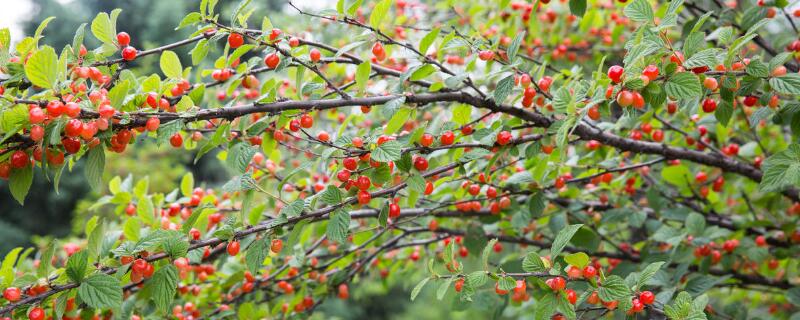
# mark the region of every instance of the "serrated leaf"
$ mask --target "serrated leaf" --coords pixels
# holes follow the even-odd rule
[[[783,94],[796,95],[800,95],[800,74],[794,73],[789,73],[785,75],[780,77],[774,77],[770,78],[768,82],[773,89],[778,92]]]
[[[371,153],[371,159],[375,161],[382,162],[387,162],[392,161],[399,160],[401,156],[402,146],[400,142],[396,140],[389,140],[380,145],[375,149]]]
[[[31,82],[35,86],[47,89],[53,88],[57,82],[58,70],[58,58],[53,48],[48,46],[43,46],[42,48],[31,55],[24,67],[26,76]]]
[[[147,281],[145,291],[149,292],[151,297],[160,313],[166,313],[171,310],[171,306],[177,291],[178,282],[179,280],[177,268],[172,263],[160,268],[153,274],[152,278]]]
[[[631,292],[625,283],[624,279],[616,275],[612,275],[607,277],[600,285],[598,292],[600,299],[604,301],[612,301],[631,296]]]
[[[513,89],[514,83],[514,75],[509,75],[498,82],[493,94],[493,98],[496,103],[503,103],[505,99],[506,99]]]
[[[574,224],[566,227],[560,231],[556,236],[552,244],[551,249],[551,255],[552,259],[555,259],[569,242],[577,231],[584,225],[582,224]]]
[[[344,210],[338,210],[333,212],[328,224],[326,231],[327,238],[333,241],[339,243],[345,243],[347,236],[349,232],[349,227],[351,218],[348,212]]]
[[[98,273],[87,277],[78,289],[78,294],[82,301],[91,307],[97,309],[116,309],[122,304],[122,289],[119,280],[109,275]]]
[[[391,0],[382,0],[375,6],[370,16],[369,21],[371,26],[376,29],[379,29],[382,21],[383,21],[391,6]]]
[[[653,21],[654,17],[654,13],[651,6],[647,0],[636,0],[627,5],[624,9],[624,15],[634,21],[643,22],[648,22]]]
[[[668,96],[678,99],[695,98],[702,95],[702,88],[697,76],[690,72],[682,72],[675,74],[668,79],[665,85],[665,90]]]
[[[545,272],[549,269],[544,263],[536,252],[529,252],[523,260],[522,265],[523,270],[527,272],[534,272],[538,273]]]
[[[254,274],[258,274],[259,269],[261,268],[269,252],[269,246],[266,238],[261,238],[253,241],[246,251],[245,260],[247,266],[250,271]]]
[[[103,147],[98,146],[90,149],[87,153],[87,160],[85,168],[85,173],[88,181],[93,190],[98,191],[102,189],[103,185],[102,177],[105,166],[105,152]]]
[[[766,159],[762,165],[764,173],[761,181],[758,188],[763,192],[770,192],[780,190],[788,186],[795,185],[800,185],[800,144],[792,144],[785,150],[775,154]]]
[[[659,262],[655,262],[648,265],[639,275],[637,283],[637,288],[641,288],[656,274],[665,263],[665,262],[661,261]]]

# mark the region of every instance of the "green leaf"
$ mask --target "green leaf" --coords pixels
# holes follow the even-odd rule
[[[326,232],[327,237],[332,241],[339,243],[345,243],[349,231],[349,227],[351,218],[348,212],[341,209],[333,212],[327,227]]]
[[[653,21],[654,17],[654,13],[651,6],[647,0],[635,0],[624,8],[624,14],[629,18],[634,21],[643,22],[648,22]]]
[[[371,153],[371,159],[375,161],[382,162],[387,162],[392,161],[399,160],[401,156],[401,150],[402,146],[400,142],[396,140],[390,140],[380,145],[374,150]]]
[[[295,200],[282,208],[280,212],[280,214],[285,215],[288,217],[292,217],[297,216],[301,214],[304,208],[305,204],[303,200]]]
[[[130,83],[126,80],[118,81],[114,87],[109,91],[108,96],[110,102],[112,107],[119,109],[121,108],[125,98],[129,90]]]
[[[585,253],[581,252],[577,252],[577,253],[570,254],[566,256],[565,256],[564,260],[571,265],[574,266],[581,268],[581,269],[585,267],[589,264],[590,260],[589,256]]]
[[[8,252],[5,256],[2,262],[2,267],[0,267],[0,279],[2,279],[5,287],[10,286],[14,279],[14,265],[16,264],[19,254],[22,250],[22,247],[17,247]]]
[[[246,172],[248,166],[252,160],[253,157],[258,150],[258,148],[249,144],[245,142],[239,142],[230,148],[227,155],[226,162],[227,166],[239,173],[242,174]]]
[[[552,244],[551,249],[551,256],[553,260],[558,256],[574,235],[584,224],[574,224],[568,226],[560,231],[556,236]]]
[[[717,66],[717,55],[719,50],[715,48],[709,48],[696,53],[684,61],[683,65],[686,69],[705,66]]]
[[[190,13],[186,15],[175,29],[176,30],[178,30],[184,27],[195,24],[201,21],[202,19],[202,15],[198,12],[190,12]]]
[[[370,26],[376,29],[380,29],[380,25],[387,13],[391,6],[391,0],[383,0],[377,4],[374,8],[370,16],[369,20]]]
[[[172,51],[167,50],[162,53],[160,60],[160,67],[163,73],[166,77],[178,79],[182,78],[183,74],[183,69],[179,58],[177,54]]]
[[[103,146],[100,146],[89,149],[87,153],[87,162],[85,168],[85,173],[88,181],[93,190],[98,191],[102,190],[103,184],[102,176],[105,168],[105,152]]]
[[[171,310],[171,306],[177,291],[178,282],[179,280],[177,267],[171,264],[167,264],[166,266],[160,268],[153,274],[152,278],[147,281],[145,291],[149,292],[151,297],[160,313],[166,313]]]
[[[52,265],[52,259],[55,254],[57,244],[57,240],[52,240],[42,252],[41,250],[40,263],[37,269],[37,277],[41,278],[49,276],[50,269]]]
[[[691,72],[680,72],[682,73],[677,73],[668,79],[665,85],[665,90],[668,96],[678,99],[698,97],[702,95],[702,88],[698,78]]]
[[[482,264],[484,267],[484,269],[488,270],[488,260],[491,253],[495,245],[498,241],[497,239],[490,239],[484,248],[482,252],[481,258]]]
[[[610,301],[628,297],[632,294],[630,290],[625,283],[624,279],[616,275],[611,275],[606,278],[601,284],[598,293],[601,300],[606,301]]]
[[[412,289],[411,294],[411,298],[410,296],[411,301],[414,301],[424,287],[430,279],[431,278],[427,277],[423,279]]]
[[[338,204],[342,202],[343,195],[339,188],[333,185],[328,185],[326,189],[320,194],[320,198],[325,204],[334,205]]]
[[[522,42],[525,37],[525,33],[523,32],[519,32],[512,41],[508,48],[507,54],[508,56],[508,60],[512,62],[513,62],[519,50],[520,46]]]
[[[384,133],[388,135],[394,134],[396,132],[408,121],[412,114],[412,109],[403,107],[397,110],[389,121],[386,125],[384,129]]]
[[[177,120],[173,121],[160,125],[157,131],[157,136],[156,141],[159,146],[169,141],[172,136],[180,132],[183,127],[183,121],[179,119]]]
[[[12,195],[21,205],[24,205],[24,201],[27,194],[32,184],[33,178],[33,167],[29,165],[24,168],[12,170],[8,180],[9,184],[9,188]]]
[[[800,185],[800,144],[792,144],[785,150],[773,155],[766,159],[762,165],[764,173],[761,181],[758,188],[763,192],[770,192],[780,190],[788,186],[796,185]]]
[[[452,282],[455,278],[451,277],[449,278],[448,278],[440,284],[438,289],[437,290],[436,294],[437,300],[442,300],[446,294],[449,288],[452,284]]]
[[[360,91],[365,90],[369,76],[371,72],[371,64],[368,60],[358,65],[355,78],[356,84]]]
[[[637,283],[637,288],[641,288],[656,274],[665,263],[665,262],[661,261],[659,262],[655,262],[648,265],[639,275]]]
[[[246,251],[245,261],[248,268],[253,274],[258,274],[259,269],[261,268],[267,256],[270,249],[266,238],[255,239]]]
[[[181,192],[184,196],[189,197],[192,195],[194,187],[194,179],[193,174],[192,172],[188,172],[182,177],[180,185]]]
[[[91,30],[93,34],[97,39],[106,44],[115,45],[115,39],[114,28],[112,24],[108,14],[103,11],[96,16],[92,22],[91,26]]]
[[[42,48],[31,55],[24,67],[26,76],[31,82],[35,86],[47,89],[54,88],[57,82],[58,70],[58,58],[53,48],[48,46],[43,46]]]
[[[538,272],[536,273],[546,272],[549,268],[544,263],[540,257],[536,252],[529,252],[523,260],[522,265],[523,270],[527,272]]]
[[[576,16],[581,17],[585,14],[587,7],[587,0],[569,0],[569,5],[571,13]]]
[[[513,89],[514,83],[514,75],[509,75],[498,82],[493,94],[493,98],[496,103],[502,103],[506,99]]]
[[[788,301],[796,306],[800,306],[800,287],[796,287],[789,289],[786,293],[786,297]]]
[[[441,30],[440,28],[433,28],[420,42],[419,47],[419,51],[424,54],[426,54],[431,45],[435,40],[438,36]]]
[[[778,92],[783,94],[796,95],[800,95],[800,74],[794,73],[789,73],[783,76],[770,78],[768,82],[773,89]]]
[[[507,277],[503,277],[498,280],[498,285],[499,289],[508,291],[513,290],[516,286],[516,282],[514,278],[509,276],[505,276]]]
[[[209,48],[208,39],[200,39],[195,46],[191,51],[190,54],[192,58],[192,65],[198,65],[206,56],[208,52]]]
[[[122,300],[122,288],[119,280],[112,276],[101,273],[96,273],[86,278],[78,289],[78,294],[82,301],[91,307],[97,309],[115,309],[121,306]]]
[[[184,240],[180,237],[176,235],[168,237],[162,242],[161,246],[168,255],[174,259],[176,258],[185,257],[188,253],[189,243]]]
[[[754,77],[765,78],[769,76],[769,70],[766,64],[759,59],[751,59],[750,63],[746,66],[746,70],[747,74],[754,76]]]

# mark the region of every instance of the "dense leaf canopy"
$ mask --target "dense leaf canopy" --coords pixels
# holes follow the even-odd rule
[[[441,300],[452,309],[502,317],[543,319],[638,318],[698,319],[799,318],[800,302],[797,216],[800,212],[800,146],[794,140],[800,131],[797,12],[785,1],[591,1],[479,1],[339,0],[334,7],[311,11],[288,4],[295,24],[274,26],[269,16],[255,16],[249,0],[222,14],[215,0],[204,0],[175,27],[184,39],[154,47],[133,48],[136,36],[116,27],[124,11],[101,12],[77,30],[72,43],[60,49],[39,43],[51,19],[45,19],[35,33],[12,46],[8,29],[0,30],[0,137],[0,177],[7,180],[12,197],[24,204],[37,171],[58,190],[61,175],[85,174],[90,187],[102,195],[92,206],[80,240],[54,240],[37,248],[16,248],[0,263],[0,317],[38,319],[51,318],[186,319],[312,317],[327,299],[354,299],[350,291],[365,283],[407,284],[412,302],[422,295]],[[108,153],[129,153],[147,144],[183,150],[198,159],[214,154],[233,176],[220,188],[208,188],[190,173],[162,192],[154,191],[150,178],[127,175],[104,179]]]

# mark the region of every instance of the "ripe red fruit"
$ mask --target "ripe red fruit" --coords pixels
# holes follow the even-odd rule
[[[329,141],[330,137],[330,135],[325,131],[320,131],[317,136],[318,140],[325,142]]]
[[[289,42],[290,47],[294,48],[300,45],[300,41],[299,38],[295,37],[291,37],[288,42]]]
[[[98,108],[98,112],[101,118],[105,119],[109,119],[113,117],[116,111],[114,108],[109,105],[103,105]]]
[[[120,46],[124,47],[129,45],[131,40],[129,35],[125,32],[121,32],[117,34],[117,41]]]
[[[643,70],[642,74],[647,77],[650,81],[654,81],[658,77],[659,71],[658,67],[655,65],[649,65]]]
[[[356,180],[356,186],[361,190],[368,190],[371,184],[369,177],[362,175]]]
[[[40,307],[34,307],[29,311],[28,316],[29,320],[41,320],[45,319],[45,310]]]
[[[12,154],[11,158],[10,163],[13,168],[19,169],[27,167],[30,162],[30,158],[29,158],[28,154],[23,151],[19,150],[17,150]]]
[[[662,130],[658,129],[657,129],[653,132],[652,137],[653,141],[658,142],[662,142],[664,137],[664,134]]]
[[[82,126],[83,124],[80,120],[76,119],[71,119],[66,123],[65,128],[65,135],[69,137],[76,137],[80,135],[82,130]]]
[[[639,301],[644,304],[647,305],[652,304],[655,300],[655,295],[650,291],[644,291],[640,293],[639,297]]]
[[[173,147],[178,148],[180,148],[183,144],[183,138],[181,134],[179,133],[175,133],[174,135],[170,137],[170,143]]]
[[[428,147],[433,144],[434,137],[430,134],[426,133],[420,137],[420,144],[425,147]]]
[[[30,130],[30,137],[33,141],[37,142],[42,141],[43,137],[44,137],[45,131],[43,127],[39,125],[33,125]]]
[[[127,61],[131,61],[135,59],[137,55],[137,51],[134,47],[130,46],[126,47],[122,50],[122,58]]]
[[[277,28],[273,28],[270,33],[269,39],[272,41],[274,41],[280,36],[282,32],[281,30]]]
[[[386,54],[384,49],[381,43],[380,42],[376,42],[373,46],[372,48],[372,52],[375,57],[378,61],[382,61],[386,58]]]
[[[148,264],[146,260],[140,258],[135,260],[132,265],[131,268],[134,273],[142,274],[146,271]]]
[[[703,111],[707,113],[710,113],[715,111],[717,106],[717,102],[714,100],[710,98],[706,98],[703,102],[702,107]]]
[[[616,65],[609,67],[607,74],[608,76],[613,82],[618,83],[621,81],[621,78],[624,72],[624,70],[621,66],[617,65]]]
[[[351,175],[350,171],[346,170],[342,170],[337,173],[337,179],[342,182],[347,182],[349,179]]]
[[[347,285],[343,283],[344,284],[340,284],[338,288],[338,292],[337,296],[341,299],[344,300],[349,298],[349,292],[348,287]]]
[[[19,300],[21,296],[21,292],[19,288],[15,287],[8,287],[10,288],[6,288],[3,292],[3,297],[10,302],[15,302]]]
[[[546,284],[554,291],[558,291],[564,289],[566,285],[566,281],[564,278],[560,277],[554,277],[556,278],[551,278],[547,280],[546,279]]]
[[[440,143],[443,145],[449,145],[453,144],[455,137],[454,133],[451,131],[445,131],[440,138]]]
[[[29,122],[32,124],[38,124],[44,122],[45,116],[45,115],[42,109],[38,107],[35,107],[29,110]]]
[[[358,166],[357,161],[355,158],[345,158],[343,161],[343,166],[347,169],[351,171],[352,171],[356,170]]]
[[[244,44],[244,39],[242,35],[237,33],[231,33],[228,37],[228,43],[231,48],[237,48]]]
[[[572,304],[574,305],[577,301],[577,294],[574,290],[570,289],[568,289],[564,292],[566,292],[566,296],[568,301]]]
[[[371,196],[369,192],[363,190],[359,192],[357,196],[358,202],[360,204],[366,204],[370,202],[371,200]]]
[[[155,131],[159,128],[160,124],[160,119],[156,117],[150,117],[146,122],[145,128],[149,131]]]
[[[240,245],[239,241],[232,241],[228,243],[226,248],[227,252],[230,256],[235,256],[239,253],[240,249]]]
[[[266,66],[272,69],[274,69],[278,66],[280,62],[280,58],[277,53],[271,53],[265,57],[264,62]]]
[[[499,288],[499,282],[497,282],[495,288],[495,292],[499,295],[504,295],[508,293],[508,290],[504,290]]]
[[[318,62],[321,58],[321,53],[318,49],[314,48],[310,50],[309,55],[310,58],[312,62]]]
[[[502,146],[507,144],[510,143],[513,137],[511,133],[507,131],[502,131],[498,133],[497,138],[497,143]]]
[[[483,50],[478,53],[479,60],[480,59],[484,61],[492,60],[494,57],[494,52],[490,50]]]
[[[282,240],[278,239],[273,239],[271,242],[270,250],[276,254],[281,252],[283,245]]]
[[[627,107],[632,105],[634,101],[634,96],[632,92],[627,90],[623,90],[618,94],[617,98],[617,102],[620,106],[625,107]]]
[[[455,282],[454,287],[456,292],[460,292],[463,290],[463,286],[465,281],[464,279],[459,279]]]
[[[391,203],[389,206],[389,210],[388,214],[389,218],[394,218],[392,219],[399,217],[401,212],[400,206],[394,203]]]
[[[56,101],[50,101],[47,105],[47,110],[48,114],[52,117],[57,117],[61,115],[64,111],[64,106],[62,102],[60,101],[54,100]]]
[[[597,277],[597,272],[596,268],[590,265],[587,265],[583,270],[583,275],[586,279],[590,279],[595,277],[596,275]]]
[[[310,128],[312,127],[314,122],[313,118],[309,115],[307,114],[303,114],[300,119],[300,125],[304,128]]]
[[[414,163],[415,168],[419,171],[423,171],[427,170],[429,165],[427,159],[421,156],[419,156],[415,158]]]

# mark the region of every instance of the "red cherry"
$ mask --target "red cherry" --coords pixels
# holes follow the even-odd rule
[[[314,122],[313,118],[309,115],[307,114],[303,114],[300,119],[300,123],[303,128],[310,128],[312,127]]]
[[[590,265],[583,268],[583,275],[586,279],[590,279],[595,277],[596,275],[597,277],[597,272],[596,268]]]
[[[179,133],[175,133],[174,135],[170,137],[170,143],[173,147],[178,148],[182,147],[183,143],[183,138],[181,134]]]
[[[645,76],[651,81],[655,81],[659,74],[659,70],[657,66],[655,65],[648,65],[644,70],[642,73]]]
[[[230,256],[235,256],[239,253],[240,249],[240,243],[237,241],[233,241],[229,242],[226,248],[227,252]]]
[[[613,82],[618,83],[621,81],[621,78],[624,72],[624,70],[621,66],[617,65],[616,65],[609,67],[607,74],[608,76]]]
[[[420,137],[420,144],[425,147],[430,147],[428,146],[432,145],[434,139],[433,135],[426,133]]]
[[[574,290],[570,289],[568,289],[564,292],[566,292],[566,295],[569,302],[574,305],[577,301],[577,294]]]
[[[492,60],[494,57],[494,52],[490,50],[483,50],[478,53],[479,60],[480,59],[484,61]]]
[[[273,239],[271,242],[270,250],[276,254],[281,252],[283,245],[282,240],[278,239]]]
[[[19,150],[17,150],[12,154],[11,158],[10,163],[12,167],[18,169],[27,167],[30,163],[30,159],[28,155],[28,154],[23,151]]]
[[[451,131],[445,131],[440,138],[440,143],[443,145],[449,145],[453,144],[455,137],[454,133]]]
[[[6,288],[3,292],[3,297],[10,302],[15,302],[19,300],[21,296],[21,292],[19,288],[15,287],[8,287],[10,288]]]
[[[79,105],[73,102],[69,102],[65,104],[64,109],[64,114],[71,118],[75,118],[79,116],[81,110]]]
[[[373,46],[372,48],[372,52],[375,57],[378,61],[382,61],[386,58],[386,54],[384,49],[381,43],[380,42],[376,42]]]
[[[236,48],[240,47],[244,43],[244,39],[242,35],[237,33],[231,33],[228,37],[228,43],[230,47],[235,49]]]
[[[127,61],[131,61],[135,59],[137,55],[137,51],[134,47],[130,46],[126,47],[122,50],[122,58]]]
[[[321,53],[318,49],[314,48],[310,50],[309,55],[310,58],[312,62],[318,62],[321,58]]]
[[[652,304],[655,300],[655,295],[650,291],[644,291],[640,293],[639,297],[639,301],[644,304],[647,305]]]
[[[368,190],[371,184],[369,177],[362,175],[356,180],[356,186],[361,190]]]
[[[710,98],[706,98],[703,102],[702,107],[703,111],[707,113],[710,113],[715,111],[717,106],[717,102],[714,100]]]
[[[149,131],[155,131],[159,128],[160,124],[160,119],[156,117],[150,117],[146,122],[145,128]]]
[[[345,158],[343,161],[343,166],[347,169],[351,171],[352,171],[356,170],[358,166],[357,161],[355,158]]]
[[[103,105],[98,108],[98,112],[101,118],[108,119],[112,118],[114,115],[116,111],[114,108],[109,105]]]
[[[45,310],[40,307],[34,307],[29,311],[28,315],[28,319],[31,320],[41,320],[45,319]]]
[[[347,182],[349,179],[351,174],[350,171],[346,170],[342,170],[337,173],[337,179],[342,182]]]
[[[389,211],[388,216],[393,219],[399,217],[401,212],[400,206],[394,203],[393,203],[389,205]]]
[[[295,37],[291,37],[288,42],[289,42],[290,47],[294,48],[300,45],[300,41],[299,38]]]
[[[267,55],[264,60],[265,65],[271,69],[275,69],[279,64],[280,62],[280,58],[277,53],[272,53],[268,55]]]
[[[41,141],[44,137],[45,131],[43,127],[39,125],[33,125],[30,130],[30,137],[33,141],[37,142]]]
[[[497,143],[502,146],[506,145],[511,142],[511,141],[513,137],[511,133],[507,131],[502,131],[498,133],[497,138]]]
[[[41,108],[37,107],[35,107],[29,110],[29,122],[32,124],[38,124],[44,122],[45,118],[45,116],[44,112]]]
[[[428,169],[428,160],[421,156],[419,156],[415,158],[414,163],[415,168],[419,171],[424,171]]]
[[[363,190],[358,193],[357,197],[359,204],[366,204],[370,202],[371,200],[371,196],[369,192]]]
[[[52,117],[57,117],[61,115],[64,111],[64,106],[62,102],[56,100],[54,101],[50,101],[47,105],[47,110],[48,114]]]
[[[274,41],[280,36],[282,32],[280,29],[274,28],[271,31],[269,38],[272,41]]]
[[[125,32],[121,32],[117,34],[117,41],[120,46],[125,47],[129,45],[131,40],[129,35]]]

